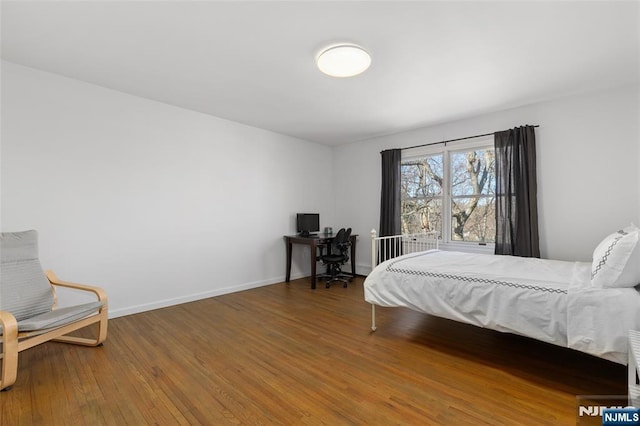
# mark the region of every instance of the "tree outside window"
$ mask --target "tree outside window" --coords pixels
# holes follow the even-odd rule
[[[477,242],[482,243],[495,242],[495,155],[493,146],[485,146],[463,150],[451,150],[445,149],[440,152],[402,160],[401,171],[402,180],[401,191],[401,220],[403,233],[438,231],[442,238],[448,241]]]

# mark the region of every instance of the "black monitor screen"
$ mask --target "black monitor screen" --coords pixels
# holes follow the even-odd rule
[[[319,214],[315,213],[297,213],[297,232],[302,234],[307,235],[312,232],[318,232],[320,229],[319,218]]]

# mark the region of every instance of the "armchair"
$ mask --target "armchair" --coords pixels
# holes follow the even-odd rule
[[[2,233],[0,239],[0,359],[2,363],[0,374],[0,390],[6,390],[15,383],[17,375],[18,353],[48,341],[57,341],[88,346],[99,346],[107,337],[108,307],[106,294],[101,288],[61,281],[50,270],[43,274],[38,257],[37,232],[33,231]],[[56,287],[65,287],[92,293],[98,300],[78,305],[61,308],[57,308]],[[70,333],[95,323],[99,324],[95,339],[68,335]]]
[[[348,281],[351,277],[342,273],[341,268],[349,259],[349,250],[351,245],[350,240],[351,232],[352,232],[351,228],[341,228],[336,235],[328,249],[327,254],[323,254],[319,257],[323,264],[327,265],[328,271],[326,285],[328,289],[333,281],[343,281],[343,287],[347,288]]]

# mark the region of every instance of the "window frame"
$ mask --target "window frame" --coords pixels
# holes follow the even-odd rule
[[[471,150],[484,149],[495,149],[494,137],[493,135],[470,141],[458,141],[454,143],[444,144],[437,144],[407,149],[402,151],[401,164],[407,161],[415,160],[434,155],[443,154],[443,180],[444,186],[440,197],[442,201],[442,229],[439,244],[441,248],[454,250],[478,252],[493,252],[495,248],[495,243],[489,242],[457,241],[451,238],[452,231],[451,202],[452,198],[451,165],[451,157],[452,153],[466,152]]]

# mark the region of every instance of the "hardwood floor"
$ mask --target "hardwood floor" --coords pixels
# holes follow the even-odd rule
[[[311,291],[307,280],[302,279],[110,320],[108,337],[103,347],[89,348],[49,342],[20,354],[17,383],[8,391],[0,393],[0,425],[195,424],[457,424],[576,424],[576,395],[624,395],[626,391],[626,367],[583,354],[516,336],[465,325],[398,308],[378,309],[378,331],[370,332],[370,306],[363,301],[362,279],[356,279],[346,290],[339,285],[327,289],[322,285]]]

